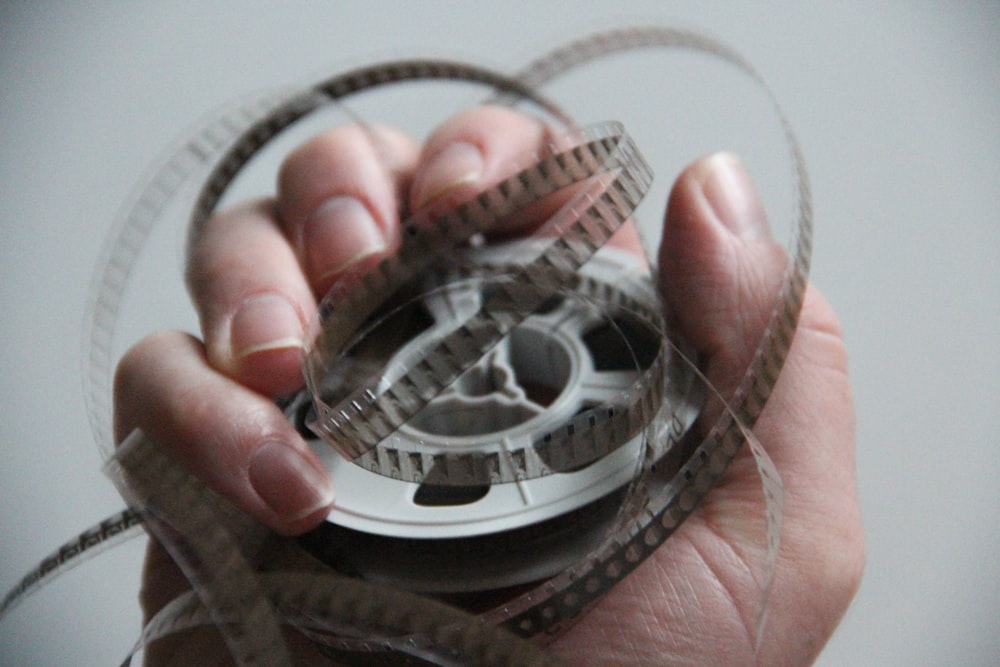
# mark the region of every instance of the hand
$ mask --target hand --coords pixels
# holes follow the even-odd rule
[[[570,664],[691,665],[810,665],[829,638],[859,586],[864,560],[864,544],[856,490],[854,459],[854,420],[842,333],[832,309],[811,285],[807,290],[799,324],[783,372],[754,430],[782,477],[785,491],[782,538],[777,558],[765,632],[755,657],[753,643],[761,594],[750,573],[763,559],[763,499],[755,464],[744,446],[718,485],[660,549],[614,589],[553,648]],[[786,258],[771,239],[763,210],[747,174],[734,155],[718,154],[696,162],[682,173],[670,194],[659,258],[660,277],[668,309],[676,316],[683,336],[694,344],[709,380],[726,396],[736,387],[765,325]]]
[[[346,268],[370,266],[399,246],[399,211],[446,207],[496,183],[547,139],[545,126],[513,111],[483,106],[446,121],[422,146],[390,128],[377,128],[377,143],[357,127],[339,128],[319,136],[290,155],[282,167],[276,199],[251,202],[214,216],[192,248],[187,280],[201,320],[204,343],[182,333],[163,332],[143,340],[122,359],[116,378],[116,432],[119,439],[141,427],[197,476],[266,525],[283,534],[298,534],[321,523],[335,497],[325,470],[271,399],[301,386],[301,349],[316,300]],[[786,489],[783,539],[776,569],[768,627],[758,657],[761,664],[806,664],[820,651],[858,587],[863,550],[853,471],[853,421],[841,335],[831,309],[810,289],[786,369],[756,429],[783,477]],[[746,664],[753,661],[753,621],[760,594],[745,565],[761,541],[759,481],[748,453],[743,450],[716,489],[665,546],[616,588],[553,648],[569,664]],[[712,381],[725,392],[735,386],[761,331],[785,257],[771,241],[752,185],[734,157],[719,155],[697,162],[680,176],[670,197],[660,258],[664,292],[685,336],[696,345]],[[185,587],[183,581],[153,545],[145,579],[142,605],[149,616]],[[634,230],[627,226],[612,241],[623,248],[639,250]]]

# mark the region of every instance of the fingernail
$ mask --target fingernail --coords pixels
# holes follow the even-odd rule
[[[484,166],[482,153],[475,145],[465,142],[458,142],[449,146],[433,157],[425,167],[421,169],[414,186],[414,207],[418,209],[439,198],[461,185],[477,182],[482,176]]]
[[[319,206],[306,223],[304,234],[306,261],[312,275],[322,278],[342,272],[365,258],[385,250],[386,240],[381,229],[366,206],[354,196],[339,196],[330,199]]]
[[[748,239],[766,237],[770,234],[763,208],[751,179],[739,158],[731,153],[721,152],[712,155],[702,161],[695,175],[705,197],[719,221],[736,235]]]
[[[250,483],[257,495],[281,518],[291,521],[303,518],[332,503],[334,498],[334,490],[328,476],[318,470],[290,445],[279,442],[267,442],[256,451],[251,460],[248,471]]]
[[[243,358],[258,352],[286,348],[303,347],[303,334],[301,322],[295,309],[285,298],[276,294],[262,294],[250,298],[243,304],[234,316],[231,323],[231,342],[236,358]]]

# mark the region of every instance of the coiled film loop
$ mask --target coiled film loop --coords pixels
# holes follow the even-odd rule
[[[321,308],[323,331],[307,355],[306,368],[318,415],[315,426],[346,458],[357,462],[426,405],[567,281],[627,220],[651,182],[651,174],[632,141],[614,124],[590,130],[589,140],[555,154],[429,223],[417,219],[404,225],[404,248],[362,277],[350,275],[333,288]],[[327,403],[324,379],[330,376],[330,368],[345,359],[346,341],[357,332],[367,315],[403,284],[421,272],[442,270],[460,243],[489,229],[494,222],[564,187],[604,174],[612,176],[587,185],[545,223],[534,238],[550,239],[535,259],[518,267],[513,280],[494,284],[497,296],[443,338],[435,348],[390,383],[382,375],[352,391],[336,405]],[[475,478],[443,476],[439,483],[469,484],[484,481],[512,481],[533,476],[526,468],[505,476],[497,463],[474,473]],[[453,461],[435,468],[475,470],[480,466],[466,466]],[[424,466],[418,464],[407,478],[419,482],[425,475]],[[341,370],[334,375],[357,382],[357,376]],[[367,457],[374,471],[383,470],[372,457]]]
[[[607,501],[620,504],[620,512],[603,515],[598,543],[586,546],[586,555],[526,583],[529,590],[510,595],[474,620],[526,636],[555,634],[660,546],[709,492],[745,441],[759,462],[767,459],[749,431],[773,388],[791,344],[806,286],[812,235],[808,182],[797,142],[786,119],[761,77],[745,60],[718,42],[691,32],[653,27],[597,33],[550,52],[513,78],[463,63],[404,61],[361,68],[298,92],[245,106],[237,114],[218,117],[152,173],[109,244],[95,289],[88,352],[92,420],[101,445],[110,444],[106,403],[112,338],[123,290],[149,229],[185,180],[221,153],[222,157],[206,181],[191,216],[190,239],[194,237],[249,159],[286,127],[324,105],[369,88],[400,81],[429,78],[458,79],[493,86],[504,100],[529,99],[572,129],[573,121],[536,88],[567,69],[615,51],[656,46],[694,49],[728,61],[760,84],[774,104],[792,158],[797,215],[786,273],[761,340],[732,397],[715,397],[724,407],[701,439],[690,427],[695,417],[699,380],[683,362],[684,352],[665,336],[655,358],[635,373],[623,414],[639,422],[623,429],[629,437],[642,430],[641,445],[629,449],[616,437],[595,436],[613,457],[623,452],[632,457],[630,475],[616,480],[618,491],[566,513],[590,519],[589,511]],[[324,305],[321,316],[328,324],[309,356],[319,378],[310,380],[319,398],[319,424],[350,458],[408,485],[428,480],[436,467],[400,466],[383,441],[428,405],[488,348],[519,327],[557,293],[579,304],[589,299],[626,314],[637,327],[663,332],[663,319],[650,302],[630,299],[592,277],[573,275],[628,215],[648,184],[648,171],[619,127],[605,126],[582,136],[574,149],[558,148],[507,184],[508,192],[494,190],[477,197],[483,216],[442,217],[413,224],[413,252],[368,278],[348,280]],[[191,577],[205,611],[182,599],[167,613],[202,614],[223,626],[234,656],[245,664],[289,663],[275,625],[290,621],[314,639],[348,651],[373,650],[362,637],[344,635],[341,616],[325,601],[309,597],[323,577],[288,575],[283,568],[298,566],[296,544],[275,551],[267,573],[253,570],[241,552],[253,531],[237,513],[205,498],[194,482],[164,459],[151,442],[124,449],[110,465],[114,477],[134,480],[122,492],[134,507],[70,543],[25,578],[0,606],[0,615],[73,559],[145,518],[153,524],[178,514],[191,534],[164,533],[166,541],[174,540],[181,561],[190,550]],[[424,271],[488,285],[500,297],[497,308],[475,308],[457,320],[478,344],[455,356],[467,334],[422,348],[423,358],[451,355],[465,360],[449,370],[416,361],[401,374],[422,387],[409,395],[376,382],[360,389],[345,408],[327,402],[324,376],[363,332],[373,306],[351,301],[353,293],[391,297],[399,284]],[[594,188],[589,205],[546,230],[548,245],[532,260],[513,267],[463,264],[464,246],[508,205],[512,211],[552,190],[553,186]],[[538,481],[600,457],[600,453],[577,454],[575,418],[592,437],[603,427],[585,411],[567,421],[564,441],[539,456],[549,468],[465,465],[445,465],[444,484],[466,485]],[[446,664],[461,647],[450,639],[470,619],[460,614],[413,639],[414,652],[392,637],[385,646]],[[768,561],[774,560],[780,529],[780,481],[760,462],[768,512]],[[165,617],[147,630],[150,637],[183,625],[178,617]],[[409,614],[431,618],[431,604],[414,596]],[[368,588],[360,581],[346,604],[361,607]],[[183,490],[176,498],[162,488],[161,472]],[[542,453],[547,445],[544,433],[523,450]],[[520,536],[550,525],[541,520],[511,533]],[[414,371],[433,381],[426,388],[410,376]],[[365,616],[360,628],[378,626],[379,619]],[[578,174],[556,159],[576,159]],[[488,636],[479,649],[505,640]],[[217,517],[218,529],[202,529]],[[459,289],[450,281],[437,289]],[[403,623],[393,633],[409,632]]]

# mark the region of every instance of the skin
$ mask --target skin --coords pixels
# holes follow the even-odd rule
[[[356,127],[335,128],[311,140],[289,155],[280,170],[277,197],[243,204],[213,216],[189,256],[188,285],[201,318],[202,340],[177,332],[159,332],[141,341],[121,360],[116,378],[116,429],[119,439],[141,427],[201,479],[278,533],[293,535],[318,525],[336,500],[323,468],[271,400],[301,385],[300,354],[317,300],[346,268],[370,266],[399,246],[400,211],[445,208],[491,186],[528,160],[549,133],[538,121],[510,110],[481,106],[444,122],[422,145],[390,128],[377,128],[377,142]],[[843,336],[834,312],[815,289],[809,286],[797,332],[783,373],[754,431],[780,472],[785,488],[784,520],[765,632],[755,651],[753,638],[762,594],[753,574],[763,558],[761,486],[750,454],[744,447],[716,489],[664,545],[550,648],[569,665],[804,665],[812,662],[830,637],[860,584],[865,550],[855,482],[854,421]],[[676,180],[667,205],[659,262],[663,293],[683,335],[695,346],[709,379],[726,395],[736,386],[761,334],[786,258],[769,234],[765,216],[748,175],[733,155],[716,154],[694,162]],[[186,586],[185,581],[156,545],[151,546],[141,599],[147,618]],[[224,661],[224,655],[207,635],[171,652],[177,661],[187,654]],[[627,226],[612,242],[638,253],[635,231]],[[169,662],[153,651],[149,662]]]

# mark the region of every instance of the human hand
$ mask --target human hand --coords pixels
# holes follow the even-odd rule
[[[301,386],[301,347],[316,300],[346,268],[372,265],[399,245],[399,210],[451,205],[492,185],[546,140],[546,129],[536,121],[503,109],[479,108],[447,121],[422,147],[392,129],[379,128],[377,146],[359,128],[338,128],[293,152],[282,167],[277,198],[249,203],[212,217],[192,249],[187,279],[201,319],[204,344],[185,334],[166,332],[147,337],[124,357],[116,378],[116,429],[119,439],[138,426],[197,476],[266,525],[283,534],[298,534],[322,522],[334,498],[325,470],[271,399]],[[819,651],[854,593],[861,570],[861,534],[854,488],[852,416],[841,337],[831,310],[810,290],[787,367],[756,430],[784,478],[786,489],[785,531],[776,571],[769,625],[758,657],[762,664],[805,664]],[[753,661],[753,613],[760,595],[746,567],[759,536],[760,496],[755,467],[743,451],[718,487],[661,550],[616,588],[553,648],[569,664],[745,664]],[[717,156],[692,165],[679,179],[671,197],[660,261],[664,292],[685,336],[697,346],[711,378],[723,391],[731,390],[748,361],[771,304],[768,298],[784,264],[781,252],[768,239],[762,212],[744,172],[729,158]],[[150,614],[183,589],[185,583],[153,547],[144,587],[144,609]],[[638,250],[635,232],[628,227],[613,240],[624,248]]]
[[[615,588],[552,648],[569,664],[578,665],[806,665],[816,659],[858,589],[864,565],[864,544],[855,477],[853,413],[842,332],[831,306],[809,285],[793,342],[784,369],[754,430],[782,477],[785,492],[782,533],[769,600],[767,624],[759,646],[755,647],[756,623],[763,594],[753,576],[754,565],[764,562],[766,546],[762,537],[763,496],[755,463],[747,446],[741,449],[720,482],[664,545]],[[662,292],[684,338],[695,346],[708,380],[726,397],[734,390],[749,363],[769,315],[786,260],[784,252],[772,241],[762,207],[746,171],[733,155],[717,154],[693,163],[676,181],[669,200],[659,258]]]

